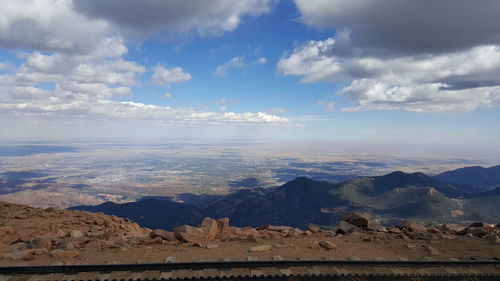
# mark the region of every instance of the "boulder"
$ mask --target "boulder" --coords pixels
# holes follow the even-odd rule
[[[387,231],[386,227],[382,226],[379,222],[373,222],[369,221],[367,226],[366,229],[366,230],[371,231],[383,232],[387,232]]]
[[[482,237],[489,233],[483,228],[485,227],[468,227],[466,230],[468,234],[473,234],[471,235],[478,237]]]
[[[233,233],[232,229],[229,224],[229,218],[225,217],[227,218],[221,218],[217,220],[217,225],[218,229],[216,237],[222,241],[224,241],[229,240]]]
[[[409,220],[407,220],[403,222],[399,227],[401,229],[408,230],[406,231],[413,232],[422,233],[427,232],[427,228],[425,226],[421,225]]]
[[[333,242],[329,241],[321,241],[320,240],[319,245],[322,247],[328,250],[336,249],[337,247]]]
[[[150,233],[150,237],[153,239],[157,238],[155,237],[159,237],[162,239],[170,242],[172,241],[176,241],[175,233],[161,229],[156,229]]]
[[[367,227],[368,225],[369,220],[371,217],[371,215],[367,213],[361,213],[353,212],[355,213],[351,213],[344,216],[342,220],[347,222],[358,227]]]
[[[183,226],[179,226],[174,229],[174,234],[177,239],[184,242],[197,243],[206,243],[208,240],[207,233],[202,229],[187,225],[181,225]]]
[[[345,234],[350,233],[357,231],[360,231],[359,227],[358,227],[347,222],[342,220],[337,227],[337,233]]]
[[[320,231],[320,227],[316,226],[309,226],[308,228],[308,232],[309,231],[314,234],[315,233],[319,233]]]
[[[473,222],[475,223],[471,223],[468,227],[485,227],[486,225],[485,223],[481,222]]]
[[[217,237],[218,231],[218,225],[217,221],[211,218],[207,217],[205,218],[204,218],[202,222],[201,227],[206,233],[207,234],[207,238],[209,241],[213,240]]]

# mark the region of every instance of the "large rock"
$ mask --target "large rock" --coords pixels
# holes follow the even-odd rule
[[[197,243],[206,243],[208,240],[207,234],[203,229],[187,225],[181,225],[183,226],[176,227],[174,230],[174,234],[177,239],[184,242]]]
[[[217,220],[218,231],[217,232],[216,238],[220,239],[222,241],[226,241],[230,239],[233,234],[233,231],[229,224],[229,218],[225,217],[227,218],[221,218]]]
[[[202,222],[201,227],[206,233],[207,234],[207,238],[209,241],[213,240],[217,237],[218,231],[218,225],[217,221],[211,218],[207,217],[205,218],[204,218]]]
[[[177,240],[174,233],[172,232],[161,229],[156,229],[150,233],[150,237],[153,239],[156,239],[154,238],[159,237],[164,240],[171,242],[171,241],[175,241]]]
[[[360,228],[347,222],[342,220],[337,227],[337,228],[336,232],[338,233],[345,234],[357,231],[361,230],[360,229]]]
[[[409,220],[405,220],[400,226],[399,225],[400,229],[404,229],[410,232],[424,233],[427,232],[427,228],[425,226],[421,225]]]
[[[370,214],[366,213],[358,213],[354,212],[354,213],[347,214],[347,215],[343,217],[343,221],[345,221],[349,223],[358,227],[367,227],[368,225],[369,220],[371,216]]]

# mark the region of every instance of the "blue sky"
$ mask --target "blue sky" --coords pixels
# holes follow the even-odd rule
[[[463,0],[455,1],[452,8],[446,3],[416,5],[410,1],[381,0],[377,5],[367,0],[356,1],[338,0],[287,1],[253,0],[236,2],[223,0],[203,1],[164,1],[148,0],[143,2],[110,0],[100,1],[57,1],[5,1],[0,4],[0,16],[6,19],[0,26],[0,126],[2,139],[30,139],[112,137],[163,137],[271,139],[283,141],[307,140],[312,141],[465,145],[496,147],[500,134],[500,21],[493,12],[498,4],[491,2],[478,4]],[[470,19],[459,18],[463,10],[471,10]]]

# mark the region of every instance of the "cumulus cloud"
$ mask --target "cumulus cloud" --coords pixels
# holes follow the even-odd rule
[[[29,0],[23,1],[7,0],[2,2],[0,12],[0,48],[16,50],[22,50],[22,64],[18,67],[1,62],[0,68],[0,117],[33,120],[51,119],[68,121],[79,120],[92,122],[96,120],[126,120],[141,121],[159,125],[222,124],[289,124],[291,120],[274,115],[260,112],[256,113],[212,112],[188,108],[161,106],[125,101],[117,101],[114,97],[131,95],[131,88],[145,71],[145,67],[135,62],[124,59],[127,49],[123,38],[137,35],[141,38],[158,34],[167,36],[195,32],[201,37],[221,35],[238,27],[246,17],[252,17],[268,12],[274,4],[273,0],[230,1],[224,0],[198,1],[194,0],[170,1],[147,0],[141,1],[119,0],[90,1],[68,0]],[[152,83],[167,85],[191,80],[191,75],[178,66],[170,69],[158,64],[153,70]],[[50,87],[41,87],[39,83],[49,83]],[[168,92],[164,97],[169,98]]]
[[[483,0],[479,2],[466,0],[442,0],[438,1],[426,0],[422,1],[406,0],[294,0],[301,14],[301,20],[308,25],[321,28],[334,28],[338,30],[349,30],[351,44],[356,47],[361,47],[366,52],[376,49],[384,49],[402,53],[432,53],[452,51],[483,45],[500,44],[500,18],[497,13],[500,9],[500,2],[495,0]]]
[[[75,11],[72,7],[71,1],[67,0],[57,1],[51,1],[37,0],[25,1],[7,0],[2,2],[2,7],[0,11],[0,47],[16,49],[30,49],[50,51],[75,52],[83,53],[93,51],[97,46],[101,39],[110,34],[111,28],[107,22],[101,20],[91,19]]]
[[[159,33],[184,33],[193,30],[203,37],[210,36],[217,36],[237,28],[244,18],[248,16],[257,16],[269,12],[276,2],[272,0],[251,0],[243,1],[221,0],[171,0],[167,1],[157,0],[145,0],[141,1],[129,0],[74,0],[73,4],[77,11],[92,19],[100,19],[110,23],[116,28],[125,33],[144,34]]]
[[[192,78],[191,74],[186,72],[180,67],[174,67],[169,69],[157,64],[153,69],[154,73],[151,80],[155,84],[164,85],[169,86],[170,84],[190,81]]]
[[[499,25],[485,24],[482,17],[478,25],[473,21],[455,18],[469,7],[474,11],[493,9],[500,4],[490,1],[485,1],[484,5],[474,5],[467,1],[429,1],[424,4],[406,0],[400,1],[385,0],[375,3],[363,0],[353,1],[336,0],[332,1],[307,1],[297,0],[296,4],[301,12],[302,21],[312,26],[337,28],[337,36],[318,41],[312,40],[299,46],[290,55],[281,58],[277,66],[278,74],[300,76],[303,83],[321,82],[340,83],[345,86],[336,94],[352,99],[354,106],[342,110],[391,109],[418,112],[428,112],[447,113],[469,111],[482,107],[499,106],[500,72],[500,40],[496,39],[500,33]],[[462,32],[475,30],[480,26],[488,30],[477,36]],[[500,21],[488,11],[484,16],[487,20]],[[455,30],[459,30],[462,35],[458,36]],[[465,26],[462,30],[456,26]]]

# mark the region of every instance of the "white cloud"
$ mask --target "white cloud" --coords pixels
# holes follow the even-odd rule
[[[244,1],[222,0],[171,0],[167,1],[149,0],[136,1],[132,0],[73,0],[76,10],[90,18],[101,19],[111,24],[123,33],[151,35],[153,33],[183,33],[194,31],[203,37],[210,36],[218,36],[226,32],[231,31],[238,27],[244,18],[250,16],[258,16],[270,11],[275,2],[271,0],[248,0]]]
[[[27,0],[23,1],[7,0],[0,3],[0,48],[22,50],[24,60],[20,67],[11,66],[9,74],[0,74],[0,119],[9,120],[76,122],[115,121],[127,120],[162,126],[167,125],[246,124],[261,125],[292,124],[290,119],[260,112],[256,113],[214,112],[184,107],[170,107],[126,101],[117,101],[114,97],[131,95],[131,86],[136,85],[138,78],[146,71],[143,65],[124,59],[127,49],[123,40],[130,34],[145,36],[159,33],[169,36],[179,33],[195,32],[202,36],[216,36],[235,29],[246,16],[256,16],[268,12],[274,2],[269,0],[232,1],[226,0],[200,1],[165,1],[147,0],[139,2],[126,0],[115,1]],[[193,77],[180,67],[166,68],[158,64],[154,69],[152,82],[165,85],[188,81]],[[50,87],[39,86],[40,81],[51,83]],[[5,63],[0,68],[9,70]],[[167,92],[164,97],[171,97]]]
[[[336,38],[329,38],[322,41],[309,41],[295,49],[291,55],[281,58],[276,71],[284,75],[299,75],[304,83],[320,82],[339,83],[343,87],[337,94],[351,99],[355,105],[341,110],[389,109],[418,112],[450,113],[468,111],[483,107],[499,106],[500,72],[500,18],[496,13],[500,8],[500,1],[485,1],[480,4],[466,0],[418,1],[408,0],[382,0],[378,1],[364,0],[294,0],[301,14],[300,20],[311,27],[336,29]]]
[[[154,66],[154,73],[151,80],[154,84],[166,85],[168,86],[174,83],[180,83],[190,81],[192,78],[191,74],[186,72],[180,67],[174,67],[169,69],[164,67],[160,65]]]
[[[244,57],[242,56],[238,56],[240,57],[234,57],[228,62],[224,64],[217,66],[216,70],[214,71],[213,75],[217,77],[225,77],[227,73],[231,68],[236,68],[243,67],[247,64],[244,61]]]
[[[428,112],[449,113],[474,110],[481,107],[498,106],[497,100],[500,87],[500,47],[491,45],[474,47],[466,50],[434,55],[410,55],[387,57],[365,56],[343,56],[335,54],[336,39],[330,38],[323,41],[310,41],[299,47],[288,57],[281,58],[278,64],[278,72],[287,75],[300,75],[304,83],[320,82],[343,83],[350,84],[337,93],[349,98],[355,102],[354,107],[345,110],[387,109],[421,112]]]
[[[338,31],[349,30],[351,47],[357,50],[361,49],[365,53],[376,53],[380,55],[384,52],[404,54],[449,52],[461,50],[481,45],[495,45],[500,44],[500,18],[498,14],[500,7],[500,2],[493,0],[478,1],[461,0],[418,1],[409,0],[295,0],[303,22],[311,26],[321,28],[333,28]]]
[[[17,49],[22,48],[42,50],[85,53],[95,50],[97,42],[111,33],[110,25],[104,21],[91,19],[76,12],[72,8],[71,1],[64,0],[60,1],[34,0],[28,1],[5,0],[1,2],[0,15],[0,47]]]
[[[173,95],[169,93],[165,93],[164,95],[163,93],[163,97],[166,99],[170,99],[172,96]]]

